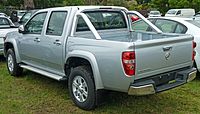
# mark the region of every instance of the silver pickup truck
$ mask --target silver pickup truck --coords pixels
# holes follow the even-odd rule
[[[126,92],[130,95],[145,95],[152,94],[167,90],[184,84],[194,79],[196,75],[196,70],[193,66],[195,42],[193,42],[193,37],[189,35],[168,34],[164,34],[136,11],[131,12],[122,7],[106,6],[75,6],[71,7],[52,8],[40,10],[36,13],[23,25],[19,27],[19,32],[10,32],[6,37],[4,47],[4,53],[7,59],[7,65],[9,73],[14,76],[20,76],[24,68],[32,71],[60,81],[63,80],[68,80],[68,86],[70,95],[75,104],[82,109],[89,110],[95,108],[98,102],[98,99],[102,90],[111,90],[123,92]],[[135,14],[151,26],[154,32],[133,32],[131,24],[131,19]]]

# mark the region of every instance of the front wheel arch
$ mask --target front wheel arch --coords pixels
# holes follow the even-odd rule
[[[19,76],[22,74],[23,70],[19,65],[16,60],[16,57],[15,52],[13,48],[9,48],[7,51],[6,55],[7,67],[8,70],[11,75],[14,76],[18,77]]]

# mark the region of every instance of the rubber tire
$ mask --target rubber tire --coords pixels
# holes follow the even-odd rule
[[[18,77],[22,74],[23,70],[23,67],[22,69],[16,61],[16,57],[13,49],[8,49],[7,53],[6,54],[7,68],[9,72],[9,74],[13,76]],[[13,64],[14,66],[13,71],[10,71],[8,67],[8,56],[11,55],[13,59]]]
[[[80,108],[86,110],[91,110],[95,108],[96,106],[96,93],[95,86],[94,82],[92,78],[92,72],[90,68],[86,66],[79,66],[75,68],[74,68],[70,74],[68,82],[68,84],[70,96],[75,104]],[[72,91],[72,84],[73,80],[75,77],[76,76],[80,76],[86,81],[88,88],[88,96],[85,102],[79,102],[75,97]]]

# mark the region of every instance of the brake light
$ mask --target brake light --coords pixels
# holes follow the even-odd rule
[[[196,42],[193,41],[193,49],[196,48]]]
[[[194,61],[196,53],[194,49],[195,47],[196,49],[196,42],[193,41],[192,48],[193,46],[192,58],[193,62]]]
[[[122,55],[122,62],[124,70],[126,74],[126,75],[130,76],[135,75],[135,69],[136,65],[135,62],[136,64],[135,57],[135,52],[133,51],[129,51],[131,52],[123,52]]]

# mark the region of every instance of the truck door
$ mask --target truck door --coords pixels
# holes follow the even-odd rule
[[[58,74],[60,73],[64,73],[63,68],[64,67],[63,62],[64,64],[63,57],[64,59],[63,54],[65,50],[64,49],[66,37],[66,32],[64,32],[65,24],[66,19],[67,21],[68,10],[64,10],[66,11],[52,11],[50,15],[46,29],[44,34],[44,38],[42,42],[41,41],[43,50],[42,54],[43,56],[43,63],[50,72]]]
[[[41,54],[40,56],[41,51],[39,47],[39,46],[41,42],[42,36],[42,32],[45,19],[46,18],[47,12],[43,12],[36,14],[24,27],[24,32],[19,39],[19,50],[22,61],[33,66],[38,66],[41,62],[42,61],[38,58],[41,58]]]

